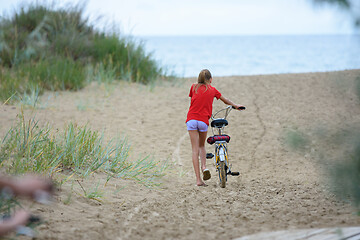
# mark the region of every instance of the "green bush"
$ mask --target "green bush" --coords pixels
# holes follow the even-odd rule
[[[103,65],[105,70],[111,71],[110,75],[117,79],[122,79],[147,84],[152,82],[164,75],[162,69],[153,58],[151,54],[146,53],[143,46],[130,38],[121,37],[117,34],[97,31],[83,15],[83,6],[70,6],[62,8],[45,4],[41,5],[36,3],[21,8],[10,17],[0,17],[0,64],[1,68],[0,91],[0,100],[5,101],[16,92],[23,93],[32,89],[38,89],[63,90],[67,89],[77,90],[85,86],[86,78],[85,69],[89,66],[96,68],[99,64]]]
[[[42,89],[55,90],[76,90],[80,89],[85,86],[86,80],[86,76],[84,68],[80,63],[73,60],[69,58],[53,57],[46,60],[41,60],[35,63],[25,63],[18,66],[15,71],[17,71],[19,77],[22,77],[28,81],[32,86],[37,86]]]

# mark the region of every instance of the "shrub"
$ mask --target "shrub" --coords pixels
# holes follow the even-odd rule
[[[83,6],[71,6],[60,8],[55,6],[35,4],[31,3],[29,6],[21,8],[10,17],[2,17],[0,21],[0,64],[1,68],[0,91],[0,99],[4,101],[16,92],[22,93],[34,89],[62,90],[68,89],[77,90],[85,86],[86,82],[85,70],[89,65],[94,68],[101,64],[113,74],[115,79],[123,79],[146,84],[151,83],[163,75],[163,71],[151,55],[146,53],[143,46],[130,38],[125,38],[113,33],[106,33],[98,31],[89,23],[88,19],[83,17]]]

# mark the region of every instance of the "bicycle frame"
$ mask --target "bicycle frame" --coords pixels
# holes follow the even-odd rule
[[[215,160],[214,158],[216,168],[219,174],[220,183],[221,187],[225,187],[225,183],[227,180],[227,175],[230,171],[231,173],[229,162],[227,151],[227,149],[226,142],[217,142],[219,143],[215,143]]]
[[[227,175],[231,173],[229,161],[228,156],[227,145],[227,141],[223,140],[219,140],[214,142],[215,144],[215,156],[214,160],[215,166],[219,174],[220,184],[221,187],[225,187],[225,186],[227,179]],[[218,124],[211,125],[213,134],[216,135],[221,135],[222,137],[224,130],[225,126],[228,124],[226,119],[228,115],[232,109],[232,106],[227,106],[229,107],[224,108],[212,115],[211,119],[216,122],[217,120]],[[225,111],[225,116],[222,118],[214,118],[220,113],[222,112]],[[217,129],[218,133],[219,134],[215,134],[215,129]]]

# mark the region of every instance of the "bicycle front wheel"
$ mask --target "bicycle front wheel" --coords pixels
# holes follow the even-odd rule
[[[220,161],[219,166],[219,172],[220,186],[221,188],[225,188],[226,186],[226,174],[225,163],[224,161]]]

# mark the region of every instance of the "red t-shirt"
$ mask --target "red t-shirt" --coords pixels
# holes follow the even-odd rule
[[[187,118],[186,122],[190,120],[196,120],[201,121],[209,125],[209,120],[211,116],[212,112],[212,110],[213,100],[215,96],[218,100],[221,96],[221,93],[214,87],[210,85],[204,86],[206,85],[200,85],[197,90],[196,92],[195,90],[196,84],[193,84],[190,89],[189,97],[191,97],[191,102],[187,116]]]

